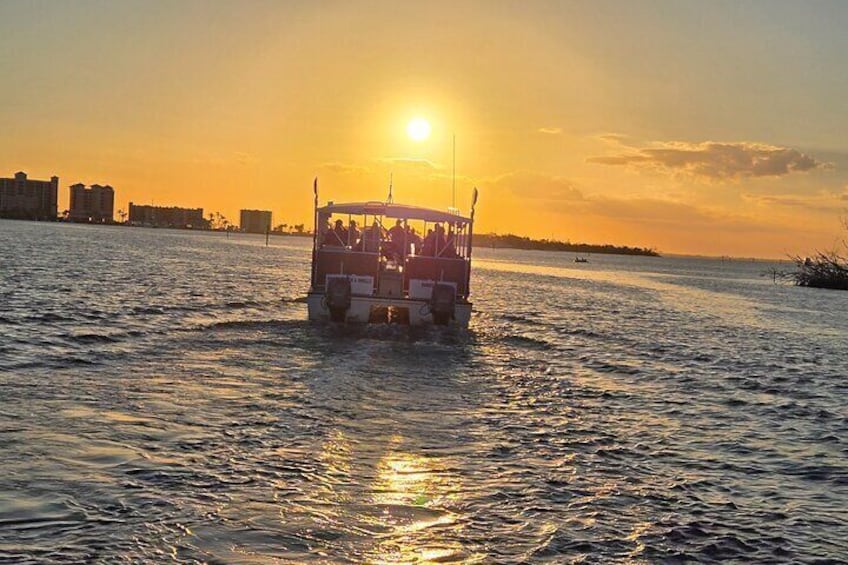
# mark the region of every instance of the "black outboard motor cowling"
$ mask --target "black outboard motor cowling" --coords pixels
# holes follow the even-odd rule
[[[328,279],[325,295],[327,306],[330,312],[330,317],[332,321],[341,322],[345,320],[347,310],[351,307],[351,281],[346,277],[334,277]]]
[[[438,325],[447,325],[450,320],[454,318],[456,298],[456,290],[451,284],[437,283],[433,286],[430,302],[430,310],[433,318],[433,322]]]

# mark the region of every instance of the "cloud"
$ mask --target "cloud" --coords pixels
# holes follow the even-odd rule
[[[564,178],[546,175],[529,171],[516,171],[483,181],[482,185],[497,191],[504,191],[516,196],[527,200],[535,205],[549,206],[555,209],[584,200],[584,195],[572,182]]]
[[[387,163],[391,165],[397,165],[420,169],[424,169],[436,171],[441,169],[440,166],[426,159],[395,157],[388,157],[379,159],[380,162]]]
[[[251,154],[244,152],[235,152],[234,157],[239,164],[241,165],[256,164],[260,160]]]
[[[543,127],[536,130],[540,133],[552,135],[557,135],[562,133],[562,129],[558,127]]]
[[[718,220],[719,216],[690,204],[654,198],[623,198],[595,197],[586,210],[601,216],[643,224],[661,224],[682,226],[693,225],[712,225]]]
[[[612,133],[607,133],[596,136],[599,140],[610,145],[620,146],[627,145],[628,140],[631,140],[630,136],[624,134]]]
[[[583,212],[588,217],[613,221],[617,226],[632,230],[636,233],[653,233],[653,237],[665,247],[676,250],[683,240],[696,247],[703,245],[705,250],[711,246],[708,242],[723,241],[729,243],[747,237],[766,237],[772,240],[787,235],[786,225],[768,214],[762,216],[743,214],[733,211],[705,207],[688,203],[652,198],[617,198],[597,197],[588,201]]]
[[[749,195],[745,195],[746,199],[751,200],[759,204],[772,205],[778,205],[790,207],[801,207],[805,208],[810,206],[810,200],[792,196],[759,195],[757,196]]]
[[[251,165],[259,163],[259,159],[254,155],[246,152],[237,151],[230,154],[225,154],[217,153],[197,155],[191,159],[191,163],[198,165],[202,165],[212,167],[224,167],[229,166],[235,163],[242,166]]]
[[[441,167],[431,161],[424,159],[397,157],[386,157],[376,159],[370,163],[372,167],[358,164],[339,162],[329,162],[323,163],[320,167],[324,170],[339,174],[362,175],[371,173],[375,163],[386,164],[392,167],[396,167],[415,170],[422,172],[431,172],[440,171]]]
[[[824,167],[825,163],[792,148],[747,142],[732,142],[728,143],[714,142],[691,143],[683,142],[663,142],[647,148],[632,148],[629,152],[616,155],[591,157],[586,162],[608,165],[645,168],[674,173],[683,173],[711,180],[734,180],[746,177],[780,177],[796,172],[803,172]]]
[[[367,167],[357,165],[338,162],[328,162],[321,165],[321,169],[340,174],[352,174],[367,173],[368,171]]]
[[[818,192],[820,193],[804,196],[790,195],[774,195],[746,194],[742,195],[745,200],[753,203],[759,206],[777,206],[787,208],[806,210],[813,212],[825,214],[832,214],[837,212],[846,205],[846,201],[848,201],[848,191],[836,194],[825,191]]]

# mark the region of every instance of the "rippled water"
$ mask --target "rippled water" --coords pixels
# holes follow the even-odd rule
[[[303,296],[308,285],[309,240],[252,236],[0,221],[0,563],[160,562],[165,563],[336,563],[791,562],[848,562],[848,293],[774,285],[764,263],[668,258],[593,257],[577,266],[569,255],[476,249],[472,286],[476,310],[469,330],[308,324]]]

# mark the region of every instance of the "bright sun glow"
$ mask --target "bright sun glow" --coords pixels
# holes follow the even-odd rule
[[[416,118],[411,120],[407,126],[407,132],[410,138],[415,141],[423,141],[429,137],[431,130],[430,124],[424,118]]]

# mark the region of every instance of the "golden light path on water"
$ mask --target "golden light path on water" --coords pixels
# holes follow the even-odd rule
[[[771,322],[757,309],[757,305],[743,297],[731,293],[714,291],[657,280],[661,278],[671,281],[680,277],[642,271],[638,273],[620,269],[614,270],[600,270],[589,268],[571,268],[555,266],[540,266],[526,263],[486,259],[474,261],[475,267],[504,272],[557,277],[627,286],[654,292],[657,299],[676,309],[689,312],[704,311],[704,304],[709,304],[710,313],[719,315],[726,321],[743,326],[765,327]],[[817,326],[814,331],[822,331]]]
[[[390,535],[380,539],[368,559],[374,563],[386,565],[444,560],[461,552],[462,548],[458,542],[445,542],[443,533],[446,526],[452,530],[452,537],[459,536],[461,528],[456,515],[444,508],[460,495],[462,487],[458,477],[438,467],[438,461],[408,453],[392,448],[379,462],[377,478],[374,484],[373,504],[383,508],[382,519],[392,530]],[[396,436],[393,440],[394,446],[401,447],[401,438]],[[433,526],[441,526],[437,532],[432,531]]]
[[[404,450],[404,437],[392,434],[384,444],[355,441],[339,430],[333,430],[325,440],[319,458],[326,470],[320,481],[326,511],[322,519],[372,539],[371,547],[363,551],[363,562],[381,565],[459,561],[466,563],[478,562],[478,558],[464,553],[460,543],[447,540],[445,535],[449,530],[451,539],[458,536],[462,528],[458,514],[448,509],[462,498],[461,478],[449,470],[442,458],[417,455]],[[350,488],[353,484],[368,479],[366,488]]]

